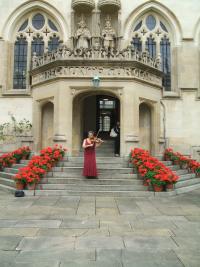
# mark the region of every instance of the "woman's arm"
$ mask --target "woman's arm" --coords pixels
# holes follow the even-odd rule
[[[82,146],[83,148],[87,148],[93,146],[93,144],[87,145],[86,144],[86,139],[84,139]]]

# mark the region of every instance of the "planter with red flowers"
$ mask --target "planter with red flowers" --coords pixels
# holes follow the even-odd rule
[[[167,155],[171,158],[169,159],[173,161],[175,160],[175,164],[176,162],[182,169],[186,169],[190,172],[195,173],[197,177],[200,177],[200,163],[195,160],[190,158],[190,157],[185,156],[178,152],[174,152],[171,148],[169,148],[165,150],[164,156]]]
[[[149,153],[149,152],[139,148],[135,148],[135,149],[131,151],[131,156],[133,164],[137,169],[138,172],[141,177],[143,177],[144,182],[142,183],[145,185],[149,185],[149,189],[151,186],[155,192],[160,192],[173,187],[174,183],[176,183],[179,177],[170,169],[168,168],[161,162],[156,158],[152,157]]]
[[[66,151],[66,149],[64,149],[60,146],[56,146],[52,148],[48,147],[40,151],[40,155],[32,157],[27,166],[20,169],[19,169],[18,173],[14,176],[15,181],[20,181],[21,179],[25,179],[26,188],[30,190],[35,190],[38,184],[46,173],[60,160],[63,158]]]

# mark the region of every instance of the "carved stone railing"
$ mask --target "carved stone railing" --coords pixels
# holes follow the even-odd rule
[[[51,52],[47,52],[42,56],[37,57],[35,53],[32,59],[32,69],[34,69],[58,60],[83,60],[83,59],[92,61],[96,60],[111,61],[135,61],[139,62],[156,69],[160,70],[161,66],[161,59],[160,55],[156,58],[150,58],[148,51],[140,52],[136,50],[129,46],[125,49],[121,50],[115,49],[95,48],[91,49],[69,49],[66,45],[62,45],[56,50]]]
[[[162,88],[162,73],[160,69],[160,57],[153,59],[149,56],[148,52],[141,53],[129,47],[123,50],[111,49],[108,50],[100,48],[92,49],[78,49],[72,50],[64,45],[55,51],[46,53],[42,56],[38,57],[34,54],[33,58],[31,74],[32,76],[32,87],[42,83],[53,80],[62,79],[75,79],[79,78],[82,80],[87,79],[91,80],[95,76],[99,76],[101,80],[105,79],[124,80],[134,79],[140,81],[145,82],[157,87]]]

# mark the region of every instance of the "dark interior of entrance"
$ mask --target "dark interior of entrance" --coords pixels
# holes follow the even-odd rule
[[[99,136],[102,138],[106,139],[110,139],[110,132],[111,128],[115,125],[117,121],[120,121],[120,107],[119,100],[116,98],[111,96],[103,95],[96,95],[85,98],[84,102],[83,117],[83,121],[84,137],[86,136],[88,131],[91,130],[95,131],[97,133],[99,130]]]

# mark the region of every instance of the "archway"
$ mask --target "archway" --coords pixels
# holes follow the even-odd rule
[[[49,102],[42,107],[42,123],[41,140],[42,148],[53,145],[54,124],[54,107],[53,103]]]
[[[151,108],[145,103],[141,103],[139,107],[139,120],[140,138],[140,147],[147,150],[151,152],[152,146],[152,117]]]
[[[97,91],[93,93],[89,92],[83,93],[75,97],[73,104],[73,152],[72,150],[73,155],[79,155],[81,148],[82,140],[86,137],[89,130],[93,130],[95,133],[99,132],[99,137],[107,141],[105,143],[101,148],[103,153],[104,150],[108,152],[107,155],[111,156],[114,155],[114,140],[110,136],[110,130],[116,123],[118,120],[120,123],[120,102],[118,98],[113,94],[109,92],[101,92]]]

